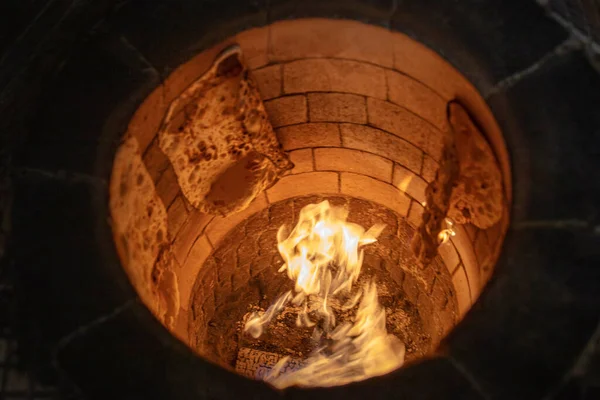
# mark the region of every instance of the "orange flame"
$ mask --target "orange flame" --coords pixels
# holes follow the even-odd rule
[[[453,222],[448,218],[445,219],[446,228],[442,229],[438,234],[438,240],[440,244],[444,244],[445,243],[452,237],[456,235],[456,232],[454,231]]]
[[[324,332],[332,344],[317,350],[307,359],[303,367],[299,370],[280,375],[279,372],[288,358],[283,358],[265,379],[280,389],[292,385],[305,386],[328,386],[339,385],[387,373],[403,364],[404,356],[404,345],[392,335],[387,334],[385,323],[385,311],[378,302],[377,288],[374,282],[367,283],[362,290],[351,292],[360,274],[365,253],[361,247],[375,242],[385,226],[377,223],[367,231],[360,225],[347,222],[348,211],[340,207],[331,207],[327,200],[317,204],[311,204],[301,210],[298,223],[291,232],[283,225],[278,232],[278,249],[285,262],[279,272],[287,271],[288,277],[295,282],[294,297],[290,291],[281,296],[266,312],[252,314],[246,323],[245,330],[256,338],[262,334],[264,326],[272,320],[290,301],[295,305],[305,305],[295,321],[298,327],[311,327],[317,324],[308,315],[308,301],[310,296],[311,304],[317,304],[318,325],[313,332],[313,338],[319,338]],[[350,309],[359,304],[354,322],[336,326],[335,314],[329,303],[333,300],[338,301],[347,300],[341,309]]]

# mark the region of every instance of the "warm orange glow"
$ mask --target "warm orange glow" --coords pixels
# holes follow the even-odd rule
[[[454,225],[452,221],[448,218],[445,219],[446,228],[443,229],[439,232],[438,237],[440,244],[444,244],[445,243],[452,237],[456,235],[456,233],[454,230],[453,225]]]
[[[285,262],[279,272],[287,271],[288,277],[295,282],[294,294],[291,290],[281,296],[266,312],[253,314],[246,322],[245,330],[257,339],[262,333],[264,328],[290,301],[296,306],[303,305],[303,310],[298,316],[296,323],[299,327],[315,327],[313,333],[315,339],[327,338],[329,344],[318,349],[309,358],[301,369],[283,374],[278,374],[288,358],[283,358],[265,379],[278,388],[293,386],[329,386],[340,385],[387,373],[402,365],[404,358],[404,345],[392,335],[387,335],[385,311],[378,301],[377,288],[374,282],[369,282],[361,289],[353,290],[361,271],[364,255],[361,247],[375,242],[385,226],[378,223],[366,231],[362,226],[347,222],[348,211],[341,207],[331,207],[328,201],[309,205],[301,210],[298,223],[291,232],[283,225],[278,232],[278,249]],[[337,325],[335,313],[331,305],[334,301],[347,311],[359,304],[354,320]]]

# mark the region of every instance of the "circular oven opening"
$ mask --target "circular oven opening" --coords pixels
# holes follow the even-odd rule
[[[113,164],[110,201],[114,239],[123,265],[139,296],[166,328],[208,360],[248,377],[267,380],[275,385],[332,386],[379,375],[431,354],[477,299],[492,274],[507,227],[511,189],[508,159],[501,133],[485,103],[470,83],[438,55],[402,34],[356,22],[329,20],[294,20],[244,32],[200,54],[174,71],[145,101],[134,116]],[[279,245],[288,235],[278,233],[280,226],[297,227],[303,209],[325,203],[344,212],[343,221],[367,229],[380,225],[385,227],[368,243],[360,243],[360,268],[347,295],[357,301],[330,306],[337,319],[324,328],[324,319],[301,308],[310,308],[308,291],[296,302],[279,303],[286,292],[295,297],[303,292]],[[377,287],[375,307],[385,319],[383,334],[365,336],[386,342],[393,356],[386,369],[369,368],[363,340],[359,350],[356,331],[344,331],[344,362],[359,357],[351,372],[336,370],[334,379],[280,379],[302,371],[317,360],[331,360],[340,346],[339,326],[356,327],[370,281]],[[255,336],[248,327],[253,318],[262,318],[261,333]],[[321,287],[331,284],[322,276]]]

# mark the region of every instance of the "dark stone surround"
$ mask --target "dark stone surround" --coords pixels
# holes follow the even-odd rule
[[[21,341],[31,363],[39,369],[69,378],[93,398],[273,398],[278,397],[468,399],[505,398],[594,398],[580,387],[589,379],[600,330],[599,222],[600,192],[600,77],[577,46],[563,46],[568,34],[532,3],[517,0],[500,2],[411,0],[259,1],[177,1],[96,2],[88,14],[68,1],[54,1],[38,21],[51,27],[40,41],[30,29],[0,68],[0,126],[10,145],[20,145],[13,164],[14,198],[11,256],[18,274],[21,321]],[[469,314],[444,343],[445,354],[410,366],[388,375],[345,387],[277,392],[258,382],[251,382],[200,359],[168,333],[138,300],[117,260],[107,220],[107,182],[116,145],[137,105],[170,70],[197,52],[238,31],[277,20],[308,16],[354,18],[405,32],[439,52],[467,76],[485,96],[502,127],[512,159],[514,190],[513,218],[495,275]],[[90,28],[105,17],[106,23]]]

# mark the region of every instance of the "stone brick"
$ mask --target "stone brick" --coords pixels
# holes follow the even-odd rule
[[[453,285],[455,290],[458,306],[458,310],[460,318],[463,318],[466,313],[471,307],[471,297],[470,293],[469,284],[465,270],[462,264],[456,271],[452,278]]]
[[[438,276],[435,281],[433,287],[432,298],[433,304],[438,310],[442,310],[446,308],[450,301],[448,294],[449,290],[447,288],[446,280],[440,276]],[[450,280],[450,277],[447,278]]]
[[[242,265],[251,262],[254,258],[258,256],[258,246],[255,240],[245,240],[241,242],[240,247],[238,247],[237,252],[238,262]],[[260,231],[258,231],[254,234],[258,235]],[[266,229],[266,225],[262,228]]]
[[[477,123],[484,132],[499,160],[509,201],[511,197],[511,180],[510,165],[507,151],[500,128],[486,103],[472,84],[445,60],[435,52],[403,34],[394,32],[392,38],[394,53],[394,68],[419,81],[438,93],[447,101],[458,98],[461,102],[470,112]]]
[[[269,61],[284,61],[302,58],[331,57],[364,61],[384,66],[391,67],[393,63],[392,52],[391,33],[386,29],[354,21],[325,19],[300,19],[277,22],[271,25],[269,52]]]
[[[428,121],[439,129],[443,131],[447,130],[446,106],[447,102],[442,97],[432,90],[418,81],[408,76],[392,70],[386,70],[386,75],[389,92],[389,100],[394,103],[409,110],[424,119]]]
[[[456,69],[455,69],[437,53],[404,34],[393,32],[392,37],[394,56],[394,68],[419,81],[433,89],[445,99],[450,100],[463,91],[466,81]]]
[[[294,168],[291,170],[291,174],[296,174],[308,172],[313,171],[313,153],[312,149],[302,149],[289,152],[288,155],[290,159],[294,164]]]
[[[196,286],[198,291],[204,292],[203,299],[199,304],[202,304],[202,307],[206,313],[210,316],[214,313],[216,304],[215,303],[214,288],[217,282],[217,275],[218,265],[213,252],[204,263],[196,279],[197,284]]]
[[[368,251],[365,251],[363,266],[369,269],[374,269],[377,271],[381,270],[383,266],[383,261],[380,256],[372,254]]]
[[[327,170],[353,172],[359,174],[366,175],[387,182],[391,182],[392,170],[393,163],[391,161],[373,154],[356,150],[337,148],[322,148],[314,150],[315,154],[315,165],[317,170]]]
[[[214,216],[202,213],[194,209],[189,215],[188,218],[180,229],[173,244],[173,252],[180,265],[184,265],[193,243],[196,241],[197,237],[203,233],[205,228],[214,217]]]
[[[425,144],[424,151],[429,155],[436,161],[440,161],[442,155],[444,144],[444,135],[448,134],[437,129],[433,128],[427,132],[425,139]]]
[[[237,268],[232,280],[232,291],[236,291],[241,288],[247,286],[250,278],[250,263],[246,264],[242,264],[239,268]]]
[[[270,223],[275,225],[288,224],[292,224],[296,215],[294,206],[297,199],[291,199],[280,202],[271,205],[269,209],[269,213]],[[297,210],[300,210],[299,206]]]
[[[386,99],[387,93],[385,70],[379,67],[356,61],[328,59],[302,59],[284,65],[283,69],[284,83],[284,93],[289,94],[311,92],[338,92],[358,94],[382,99]]]
[[[424,207],[418,202],[412,199],[408,217],[408,221],[413,227],[417,228],[421,224],[422,220],[422,216],[424,211]]]
[[[275,98],[264,103],[270,121],[274,128],[289,125],[301,123],[307,121],[307,105],[305,96],[300,95]]]
[[[169,167],[170,163],[166,155],[163,153],[158,144],[158,140],[155,140],[149,147],[143,157],[143,161],[146,168],[154,183],[156,184],[161,176],[165,170]]]
[[[455,325],[455,308],[451,297],[450,296],[451,293],[441,279],[436,279],[432,296],[433,303],[436,311],[436,322],[438,326],[438,331],[441,337],[445,337]]]
[[[226,217],[217,216],[206,226],[206,234],[211,243],[216,247],[229,231],[235,228],[240,223],[250,216],[260,211],[268,206],[268,202],[264,193],[260,193],[250,204],[247,208],[239,212],[230,215]]]
[[[442,339],[446,337],[450,333],[454,327],[456,323],[456,312],[454,307],[446,307],[446,309],[438,311],[436,318],[436,323],[438,324],[440,331],[440,338]]]
[[[408,299],[412,303],[416,306],[418,301],[418,299],[421,293],[419,285],[414,277],[410,273],[406,273],[403,281],[402,288]]]
[[[265,27],[255,28],[243,31],[236,35],[235,41],[240,47],[242,51],[244,64],[251,70],[259,68],[267,64],[268,62],[268,58],[267,51],[269,27]]]
[[[140,153],[143,154],[156,136],[161,124],[167,109],[167,105],[164,98],[164,86],[160,85],[148,96],[138,108],[129,123],[127,132],[137,139],[139,146]]]
[[[422,289],[423,293],[428,294],[426,295],[431,295],[433,290],[433,286],[437,275],[438,275],[438,270],[437,265],[441,264],[441,260],[436,262],[432,263],[420,270],[420,277],[424,284]]]
[[[474,249],[479,266],[482,267],[482,266],[490,263],[490,259],[493,253],[486,234],[483,231],[479,233],[476,240],[474,244]]]
[[[386,226],[376,243],[368,246],[369,251],[379,255],[385,259],[388,256],[387,247],[393,243],[390,239],[396,235],[398,228],[398,216],[391,210],[377,203],[358,198],[352,198],[348,200],[349,216],[349,221],[368,228],[378,223],[382,223]],[[387,242],[382,241],[385,238]]]
[[[188,215],[182,196],[178,196],[172,203],[167,212],[168,231],[171,238],[175,238],[179,230],[186,220]]]
[[[270,226],[262,231],[258,239],[259,253],[260,256],[270,255],[273,256],[278,253],[277,248],[277,233],[279,229],[279,226]]]
[[[352,94],[330,93],[310,93],[308,96],[309,118],[311,122],[349,122],[363,124],[367,122],[365,102],[365,98],[361,96]]]
[[[385,270],[389,270],[390,276],[398,286],[402,286],[405,278],[406,274],[402,268],[399,263],[387,260],[383,262]]]
[[[264,209],[259,213],[254,216],[246,222],[245,227],[245,231],[247,236],[253,237],[257,237],[262,231],[268,227],[269,223],[269,213],[270,213],[269,209]]]
[[[441,244],[438,248],[438,252],[442,259],[446,267],[450,274],[453,274],[457,267],[460,262],[460,259],[457,251],[451,241],[447,241],[446,243]]]
[[[473,224],[469,223],[468,224],[464,224],[463,226],[471,242],[474,243],[478,234],[481,230],[473,225]]]
[[[370,152],[392,160],[411,170],[416,173],[420,172],[423,157],[423,153],[420,149],[404,140],[386,132],[366,126],[350,124],[341,124],[340,128],[343,147],[351,148]]]
[[[208,257],[212,251],[212,247],[204,234],[196,240],[191,249],[186,261],[181,270],[177,273],[178,279],[181,304],[181,308],[188,309],[191,292],[194,282],[204,262]]]
[[[330,146],[337,147],[341,146],[341,142],[339,128],[337,124],[325,123],[307,123],[277,129],[277,137],[284,150],[292,150],[301,148],[318,147],[328,147]]]
[[[409,111],[392,103],[372,98],[367,98],[367,104],[369,124],[393,134],[410,142],[423,150],[427,150],[427,138],[436,134],[433,127],[427,122]]]
[[[422,293],[418,298],[417,307],[423,326],[424,331],[430,333],[433,343],[439,343],[439,337],[434,326],[433,309],[433,304],[432,299],[430,294],[426,293]]]
[[[406,216],[410,203],[410,199],[403,193],[393,186],[375,179],[362,175],[346,172],[341,172],[341,193],[351,196],[368,200],[385,206],[395,211],[402,216]]]
[[[393,185],[410,196],[422,204],[422,203],[426,201],[425,192],[428,184],[422,178],[409,170],[397,164],[394,165],[393,180]]]
[[[278,97],[282,94],[281,92],[282,86],[281,69],[282,69],[281,65],[272,65],[253,71],[252,76],[256,82],[263,101]]]
[[[474,300],[479,296],[481,289],[479,285],[480,281],[480,270],[474,250],[473,246],[463,226],[454,224],[454,231],[457,233],[451,239],[458,252],[467,275],[470,288],[471,295]]]
[[[236,250],[234,246],[220,246],[215,249],[215,253],[213,255],[216,261],[218,266],[217,271],[217,278],[218,282],[221,286],[226,283],[231,284],[232,275],[237,265],[237,255]]]
[[[268,268],[273,268],[273,257],[270,255],[264,255],[266,256],[261,256],[254,258],[250,266],[250,275],[255,276],[259,274]]]
[[[423,161],[423,166],[421,175],[426,182],[431,183],[435,178],[436,173],[439,168],[439,164],[432,158],[428,155],[425,155]]]
[[[338,174],[333,172],[310,172],[305,174],[287,176],[283,178],[266,192],[270,203],[274,203],[286,199],[299,196],[303,196],[313,194],[335,194],[339,192],[338,183]]]
[[[177,195],[181,191],[178,183],[176,174],[171,164],[167,168],[160,177],[158,182],[156,188],[157,193],[163,202],[165,209],[169,207]]]

